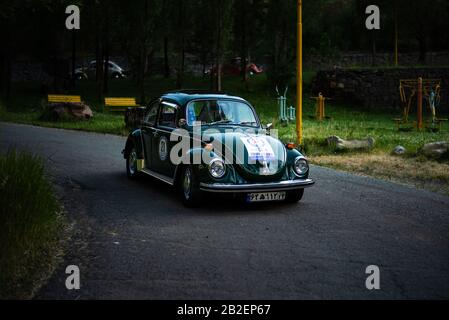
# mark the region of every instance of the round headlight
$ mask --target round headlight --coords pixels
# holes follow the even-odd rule
[[[301,157],[297,157],[299,158],[296,158],[293,168],[296,174],[300,176],[306,175],[309,170],[309,166],[307,160]]]
[[[224,162],[220,159],[214,159],[209,165],[209,171],[212,177],[218,179],[222,178],[225,175],[226,171],[226,167]]]

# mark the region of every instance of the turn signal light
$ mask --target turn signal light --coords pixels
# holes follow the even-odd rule
[[[286,146],[287,149],[291,150],[295,149],[296,145],[293,143],[288,143]]]
[[[213,144],[208,143],[210,144],[205,144],[204,149],[209,152],[213,151],[214,147],[213,148]]]

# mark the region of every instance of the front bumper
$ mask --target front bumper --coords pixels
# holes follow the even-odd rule
[[[200,190],[205,192],[222,193],[246,193],[269,192],[278,192],[295,190],[307,188],[312,186],[316,183],[311,179],[305,179],[303,180],[294,180],[284,181],[273,183],[246,184],[238,185],[233,184],[229,184],[211,183],[213,184],[201,183],[200,186]]]

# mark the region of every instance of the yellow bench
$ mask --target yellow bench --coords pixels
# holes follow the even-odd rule
[[[48,102],[51,103],[81,103],[81,98],[80,96],[66,95],[48,95]]]
[[[136,103],[136,98],[112,98],[108,97],[110,98],[105,98],[105,111],[108,112],[123,112],[127,110],[129,108],[136,108],[141,106]]]

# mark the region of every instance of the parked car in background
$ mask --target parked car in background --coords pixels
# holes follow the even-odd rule
[[[239,57],[235,57],[227,63],[223,64],[222,69],[222,74],[225,75],[231,75],[238,76],[242,74],[242,59]],[[262,66],[258,66],[257,64],[250,62],[246,59],[245,61],[246,65],[246,71],[249,75],[260,74],[264,72],[264,70]],[[210,69],[206,71],[206,74],[210,74],[212,72],[215,76],[217,73],[216,66],[215,66]]]
[[[76,77],[78,80],[89,79],[94,79],[96,76],[97,61],[95,60],[90,61],[87,66],[75,69],[75,73]],[[108,61],[108,72],[111,78],[116,79],[121,79],[126,77],[126,73],[124,69],[119,66],[119,65],[112,61]]]

